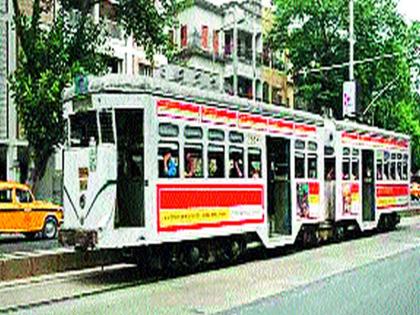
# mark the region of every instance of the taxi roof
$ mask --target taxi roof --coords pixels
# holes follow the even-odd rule
[[[19,183],[11,181],[0,181],[0,189],[5,189],[16,188],[24,190],[30,190],[29,186],[28,186],[24,184]]]

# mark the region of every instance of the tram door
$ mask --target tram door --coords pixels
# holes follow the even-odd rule
[[[362,150],[362,193],[363,221],[375,221],[375,194],[374,171],[374,154],[373,150]]]
[[[116,116],[117,138],[118,163],[117,178],[117,208],[115,222],[115,227],[143,227],[145,222],[144,217],[144,137],[143,122],[144,114],[142,109],[134,110],[117,110],[115,114]]]
[[[291,235],[291,192],[290,169],[290,140],[278,138],[267,137],[266,143],[267,151],[267,174],[268,206],[269,226],[270,236],[281,235]]]

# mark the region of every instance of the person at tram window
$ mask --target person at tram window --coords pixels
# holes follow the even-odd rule
[[[251,177],[254,178],[260,178],[261,176],[261,174],[259,164],[258,162],[252,162],[251,168],[252,167],[251,173]]]
[[[186,159],[186,168],[185,177],[196,177],[197,175],[197,158],[192,155],[194,154],[188,153],[187,152]]]
[[[218,176],[220,172],[218,172],[217,161],[216,159],[210,159],[209,164],[209,176],[212,177],[221,177],[219,176]]]
[[[243,177],[242,166],[242,162],[238,154],[234,154],[231,161],[230,170],[229,174],[230,174],[229,178],[241,178]]]
[[[177,173],[177,167],[173,157],[170,151],[167,151],[164,155],[163,159],[164,163],[164,172],[165,176],[170,177],[176,177]]]

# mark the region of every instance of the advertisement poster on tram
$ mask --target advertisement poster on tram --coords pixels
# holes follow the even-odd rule
[[[360,205],[359,200],[360,200],[359,189],[359,185],[356,183],[346,183],[344,184],[343,185],[343,216],[350,215],[356,215],[359,213],[360,209]]]
[[[313,182],[315,183],[297,183],[297,215],[299,218],[314,219],[318,217],[319,213],[319,183]]]

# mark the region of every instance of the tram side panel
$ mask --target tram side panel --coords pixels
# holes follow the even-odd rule
[[[365,132],[350,132],[342,131],[341,140],[337,149],[340,153],[337,165],[338,169],[338,205],[336,211],[337,221],[344,222],[356,220],[361,230],[368,230],[378,227],[382,216],[409,209],[408,159],[409,161],[408,141],[394,136],[379,136],[377,131],[374,135]]]

